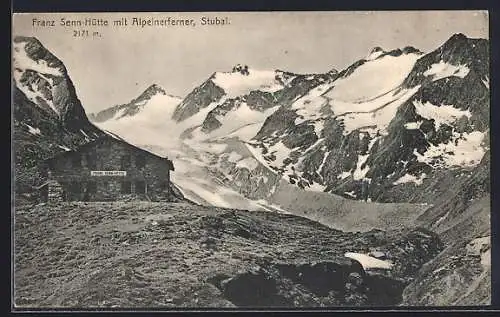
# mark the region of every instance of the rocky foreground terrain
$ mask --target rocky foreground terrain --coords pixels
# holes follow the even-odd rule
[[[379,230],[351,233],[342,232],[301,217],[262,211],[244,211],[200,206],[188,203],[160,203],[130,202],[126,203],[67,203],[51,206],[44,204],[17,208],[15,226],[15,303],[17,307],[217,307],[289,307],[376,306],[397,305],[401,301],[404,287],[411,282],[421,266],[437,255],[444,247],[438,236],[425,229],[403,230],[388,232]],[[346,252],[359,253],[359,262],[345,256]]]

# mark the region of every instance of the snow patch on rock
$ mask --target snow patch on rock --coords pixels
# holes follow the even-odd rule
[[[274,161],[272,163],[268,163],[272,166],[279,168],[283,165],[283,161],[287,158],[289,158],[291,151],[291,149],[290,149],[284,145],[282,141],[279,141],[273,145],[268,148],[270,154],[274,155],[275,157]]]
[[[434,120],[436,129],[437,131],[442,124],[450,125],[455,122],[459,119],[464,116],[471,119],[472,113],[468,110],[462,110],[455,107],[451,105],[444,105],[436,106],[429,102],[422,103],[421,101],[414,101],[413,104],[415,107],[417,114],[426,119],[430,120]]]
[[[235,163],[243,157],[239,154],[233,151],[233,152],[230,153],[227,159],[230,162]]]
[[[416,122],[409,122],[405,124],[404,123],[404,127],[408,130],[416,130],[420,129],[420,127],[422,123],[422,121],[418,121]]]
[[[62,145],[58,145],[58,147],[66,151],[71,151],[71,149],[67,147]]]
[[[463,78],[469,73],[470,69],[465,65],[453,65],[448,63],[441,60],[439,63],[432,64],[430,68],[423,73],[424,76],[432,76],[434,81],[444,78],[454,76],[458,77]]]
[[[491,236],[487,236],[483,237],[477,238],[469,242],[466,247],[466,251],[468,255],[476,256],[480,256],[480,263],[486,268],[491,266]]]
[[[393,183],[393,185],[397,185],[402,184],[414,182],[417,186],[422,185],[423,181],[423,180],[428,176],[424,173],[418,176],[415,176],[407,173]]]
[[[451,167],[455,166],[464,167],[473,167],[480,163],[486,151],[486,149],[482,147],[482,142],[487,132],[474,131],[470,133],[461,133],[453,132],[453,136],[451,141],[447,143],[443,143],[436,145],[430,144],[426,151],[422,155],[415,149],[413,153],[419,162],[422,162],[434,167]]]
[[[35,128],[27,124],[25,124],[28,128],[28,132],[34,135],[41,135],[41,132],[39,128]]]
[[[365,270],[374,269],[384,269],[389,270],[392,268],[393,264],[390,262],[386,260],[381,260],[371,256],[364,254],[360,253],[348,252],[343,255],[348,258],[350,258],[357,261],[362,265]]]
[[[387,101],[377,108],[374,107],[373,103],[380,104],[380,100],[374,100],[367,102],[366,109],[371,110],[366,112],[347,112],[337,117],[338,120],[344,123],[344,130],[343,134],[347,135],[353,132],[351,131],[365,129],[372,137],[378,133],[385,134],[387,128],[392,120],[395,116],[399,107],[418,91],[421,86],[417,86],[408,90],[400,90],[392,96],[383,96],[382,98]]]
[[[490,88],[489,81],[489,77],[484,78],[486,79],[482,79],[482,81],[485,86],[485,87],[489,89]]]
[[[338,100],[356,103],[357,102],[365,102],[369,100],[380,96],[391,91],[402,83],[415,64],[420,56],[420,54],[405,54],[397,56],[386,55],[375,60],[368,61],[354,70],[349,76],[336,80],[334,86],[325,96],[334,100]]]
[[[366,154],[360,155],[359,154],[358,159],[356,164],[356,168],[352,175],[354,180],[359,180],[364,179],[366,175],[370,168],[367,164],[365,164],[370,154],[370,152],[374,145],[380,137],[376,137],[371,140],[370,140]]]
[[[351,172],[343,172],[336,177],[339,179],[344,179],[350,176],[351,176]]]
[[[254,90],[258,90],[268,92],[274,92],[283,89],[283,85],[276,79],[276,71],[270,71],[253,69],[249,69],[248,75],[241,74],[240,72],[217,72],[212,80],[216,85],[223,89],[229,98],[245,95]]]
[[[35,72],[43,79],[47,81],[49,90],[53,88],[53,81],[50,77],[44,75],[59,76],[57,77],[64,76],[60,69],[48,66],[47,62],[45,60],[41,59],[35,61],[28,56],[25,49],[27,42],[13,42],[13,77],[17,87],[24,93],[27,98],[35,104],[42,107],[46,105],[57,114],[59,114],[59,110],[55,106],[52,100],[47,99],[45,95],[37,88],[35,83],[31,83],[30,85],[26,85],[21,82],[24,73],[29,70]]]

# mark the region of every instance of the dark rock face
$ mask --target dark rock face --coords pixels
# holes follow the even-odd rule
[[[240,106],[243,101],[241,98],[236,98],[232,99],[229,99],[224,102],[209,112],[204,121],[202,125],[202,132],[209,133],[217,129],[223,125],[217,120],[217,116],[222,116],[226,115],[229,111],[236,110]]]
[[[442,196],[436,197],[432,208],[430,208],[418,218],[418,223],[432,230],[443,234],[443,238],[448,242],[452,242],[458,238],[463,237],[463,232],[455,231],[451,229],[454,224],[452,223],[453,219],[467,218],[462,215],[478,201],[489,195],[491,189],[490,166],[490,154],[488,151],[481,162],[472,172],[467,174],[464,181],[456,182],[450,182],[448,187]],[[469,238],[474,238],[474,236],[470,236]]]
[[[44,98],[37,97],[34,102],[40,107],[58,118],[64,128],[72,132],[77,132],[83,128],[89,128],[90,125],[80,102],[76,95],[75,89],[73,84],[67,73],[67,71],[62,62],[50,52],[35,38],[18,36],[13,39],[14,43],[24,45],[14,47],[14,61],[17,55],[25,54],[34,64],[44,63],[50,69],[59,73],[57,76],[52,73],[42,73],[33,70],[28,67],[23,69],[15,66],[14,73],[21,73],[19,84],[29,90],[39,92]],[[46,103],[49,102],[53,104],[54,110]],[[24,52],[19,52],[16,50],[24,50]],[[24,68],[24,65],[19,66]]]
[[[235,305],[241,307],[264,307],[289,306],[292,304],[283,296],[278,294],[277,285],[276,281],[262,272],[247,272],[228,279],[223,281],[220,286],[223,291],[224,296]]]
[[[185,98],[179,105],[174,112],[173,119],[178,121],[182,121],[198,112],[201,109],[205,108],[213,102],[220,100],[223,97],[225,93],[223,89],[216,85],[213,81],[209,79],[200,86],[196,88],[189,94]],[[210,77],[213,78],[215,74]]]
[[[265,139],[270,138],[274,131],[282,131],[286,129],[293,124],[295,120],[298,116],[294,111],[290,110],[285,107],[280,107],[278,110],[266,119],[262,127],[254,138],[258,140],[267,140]]]
[[[462,175],[462,180],[458,181],[453,177],[452,181],[447,182],[448,186],[440,195],[434,198],[435,204],[417,219],[420,225],[438,233],[447,247],[424,267],[420,268],[415,274],[415,278],[405,289],[403,295],[403,304],[408,306],[419,305],[447,306],[452,305],[491,305],[491,261],[489,251],[491,246],[490,217],[490,154],[488,151],[481,162],[470,174]]]
[[[17,36],[13,39],[14,43],[18,43],[25,42],[26,44],[25,49],[28,57],[35,61],[42,60],[46,61],[48,67],[56,68],[62,70],[65,68],[62,62],[49,51],[45,48],[43,46],[36,38],[30,37],[21,36]]]
[[[353,282],[358,286],[362,285],[366,274],[362,266],[356,261],[344,261],[347,263],[331,262],[321,262],[300,264],[296,265],[284,264],[278,264],[277,267],[281,274],[287,278],[291,279],[295,283],[300,284],[307,288],[315,294],[323,297],[328,296],[331,291],[338,292],[344,294],[346,290],[346,283]]]
[[[342,73],[339,74],[335,69],[329,72],[324,74],[317,74],[303,75],[305,74],[295,75],[295,76],[284,89],[278,92],[277,100],[276,104],[281,105],[286,108],[290,106],[296,99],[305,94],[312,89],[323,83],[329,82],[334,80],[342,75]]]
[[[262,111],[271,107],[275,106],[276,98],[273,93],[260,91],[251,91],[245,99],[246,102],[250,109],[255,110]]]

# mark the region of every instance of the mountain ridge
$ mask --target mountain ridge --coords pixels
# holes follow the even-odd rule
[[[113,119],[118,119],[132,116],[136,114],[143,109],[146,105],[153,97],[158,96],[164,96],[170,98],[174,102],[183,98],[176,96],[167,93],[165,89],[158,84],[154,83],[149,86],[137,97],[133,99],[128,103],[116,105],[105,109],[95,113],[89,113],[89,119],[93,122],[103,122],[107,120]]]

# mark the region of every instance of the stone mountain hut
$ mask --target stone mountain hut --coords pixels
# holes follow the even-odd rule
[[[174,170],[172,161],[165,157],[159,156],[130,144],[119,138],[107,135],[85,144],[74,150],[66,151],[46,160],[44,164],[44,173],[47,181],[43,187],[44,195],[49,202],[73,201],[116,201],[133,199],[155,201],[171,201],[173,193],[170,184],[170,171]]]

